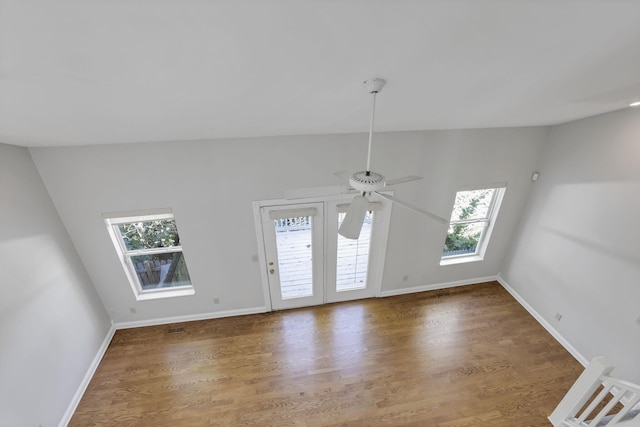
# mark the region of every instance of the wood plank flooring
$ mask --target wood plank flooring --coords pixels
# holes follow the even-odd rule
[[[261,314],[117,331],[72,420],[70,426],[357,426],[500,427],[551,426],[546,419],[583,369],[497,282],[491,282],[443,290]]]

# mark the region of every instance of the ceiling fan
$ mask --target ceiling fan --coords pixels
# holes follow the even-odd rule
[[[418,176],[409,176],[388,180],[382,174],[372,171],[370,166],[375,113],[376,96],[382,89],[386,83],[384,79],[377,78],[364,81],[363,86],[373,97],[372,105],[366,170],[353,173],[349,178],[349,186],[327,187],[322,187],[315,189],[314,196],[322,196],[357,192],[338,231],[340,235],[350,239],[358,239],[369,205],[368,195],[375,193],[388,200],[412,211],[429,217],[443,224],[447,224],[449,221],[433,213],[404,201],[380,192],[380,191],[389,186],[422,179]],[[285,197],[289,199],[301,197],[302,193],[294,191],[288,191]]]

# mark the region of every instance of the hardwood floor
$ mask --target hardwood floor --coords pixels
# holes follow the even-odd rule
[[[208,426],[426,426],[430,427],[501,426],[507,427],[551,426],[546,419],[583,369],[497,282],[492,282],[444,290],[342,303],[279,312],[117,331],[71,422],[70,426]]]

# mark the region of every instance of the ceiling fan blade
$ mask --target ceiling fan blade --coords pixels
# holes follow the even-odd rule
[[[284,195],[285,199],[291,200],[292,199],[299,199],[317,197],[347,194],[353,190],[352,188],[343,185],[339,186],[335,186],[315,187],[308,188],[304,188],[290,189],[285,191]]]
[[[448,224],[450,222],[444,218],[409,203],[388,195],[381,193],[377,192],[375,193],[397,204],[415,212],[429,217],[440,223],[444,224]]]
[[[411,176],[402,177],[394,179],[388,180],[386,181],[385,186],[390,186],[407,182],[409,182],[418,180],[422,180],[423,178],[419,176],[409,175]]]
[[[350,239],[358,239],[362,228],[369,204],[369,200],[363,195],[356,195],[352,201],[350,206],[340,227],[338,233],[344,237]]]

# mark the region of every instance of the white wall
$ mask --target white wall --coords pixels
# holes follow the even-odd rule
[[[232,310],[245,310],[265,305],[259,265],[252,260],[257,251],[251,201],[280,199],[287,188],[330,185],[339,183],[333,172],[361,170],[365,168],[367,135],[352,134],[144,144],[31,149],[32,155],[64,223],[105,305],[116,322],[131,322]],[[439,259],[447,228],[395,206],[393,210],[383,289],[389,291],[497,275],[531,185],[529,178],[534,170],[547,132],[546,127],[493,130],[379,133],[374,139],[372,166],[390,178],[411,174],[422,175],[424,180],[399,186],[395,195],[448,217],[458,185],[509,182],[500,217],[485,261],[464,265],[439,267]],[[195,296],[137,302],[118,261],[101,216],[103,212],[122,211],[166,207],[173,209],[180,232],[186,260],[196,292]],[[219,298],[220,304],[214,306],[212,298]]]
[[[541,175],[532,192],[520,231],[514,238],[512,255],[504,265],[502,276],[524,299],[550,323],[587,359],[604,354],[616,367],[614,375],[640,382],[640,324],[635,323],[640,316],[640,119],[640,109],[628,109],[553,127],[541,168]],[[558,311],[564,316],[559,322],[554,317]]]
[[[110,321],[48,195],[27,149],[0,144],[0,289],[2,296],[0,300],[0,426],[53,426],[58,424],[82,381],[110,328]]]

